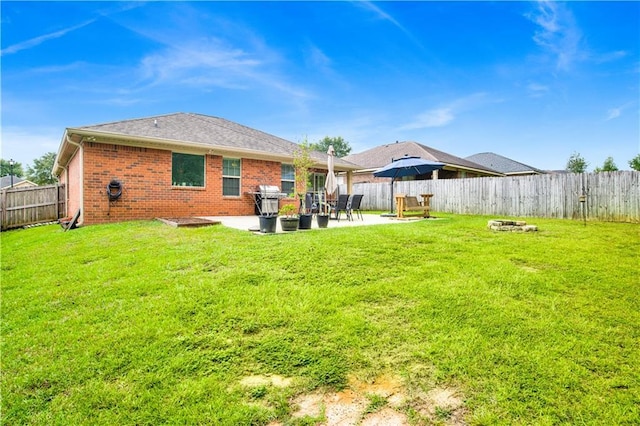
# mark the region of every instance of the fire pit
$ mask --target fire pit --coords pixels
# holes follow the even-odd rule
[[[508,231],[525,232],[529,232],[538,231],[537,226],[533,225],[527,225],[525,221],[519,221],[500,219],[493,219],[488,221],[488,228],[495,231]]]

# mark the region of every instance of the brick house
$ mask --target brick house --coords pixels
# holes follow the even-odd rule
[[[406,155],[419,157],[427,160],[440,162],[446,164],[443,168],[427,175],[406,177],[405,179],[417,180],[432,179],[449,179],[488,176],[504,176],[504,174],[488,167],[435,149],[413,141],[391,143],[378,146],[357,154],[351,154],[342,159],[360,165],[360,169],[352,175],[352,183],[390,182],[388,178],[377,178],[373,176],[373,172],[397,159],[401,158]]]
[[[80,209],[80,223],[85,225],[130,220],[145,220],[161,217],[248,215],[255,214],[254,192],[259,185],[276,185],[285,193],[293,193],[296,185],[293,170],[293,159],[299,145],[284,139],[220,118],[192,113],[171,114],[81,127],[66,128],[54,164],[53,173],[66,188],[67,215],[72,216]],[[315,162],[312,175],[314,190],[321,190],[327,170],[327,154],[313,151],[312,157]],[[351,188],[350,175],[359,167],[337,157],[334,161],[335,171],[348,174],[347,188]],[[294,202],[292,198],[280,202]]]

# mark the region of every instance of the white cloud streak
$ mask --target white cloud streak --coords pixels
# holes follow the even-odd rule
[[[549,1],[539,1],[537,4],[537,10],[526,16],[539,27],[533,37],[535,43],[551,55],[552,55],[555,61],[556,68],[563,71],[569,70],[574,62],[583,59],[586,55],[582,50],[581,46],[582,42],[582,33],[580,29],[577,25],[571,12],[566,6],[560,3]]]
[[[620,106],[612,108],[608,110],[606,114],[605,121],[609,121],[618,118],[622,115],[624,111],[634,105],[634,102],[628,102]]]
[[[26,41],[9,46],[0,51],[0,56],[4,56],[10,54],[12,54],[35,47],[47,41],[62,37],[70,32],[74,31],[87,26],[95,22],[95,19],[91,19],[80,24],[70,27],[51,33],[36,37]]]
[[[541,97],[545,95],[549,92],[550,88],[548,86],[537,83],[531,83],[527,84],[527,89],[529,93],[529,96],[533,98],[537,98]]]
[[[455,120],[460,113],[471,110],[488,103],[501,102],[501,100],[491,100],[487,99],[486,93],[479,92],[453,101],[446,105],[427,110],[419,114],[410,122],[400,127],[399,130],[413,130],[426,128],[441,127],[447,126]]]
[[[423,48],[422,44],[414,37],[412,33],[408,30],[398,21],[392,16],[383,10],[371,1],[357,1],[356,4],[365,8],[375,13],[377,17],[388,22],[392,24],[402,32],[417,45]]]

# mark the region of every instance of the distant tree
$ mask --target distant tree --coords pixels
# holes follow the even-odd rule
[[[566,166],[566,170],[573,173],[584,173],[587,169],[588,164],[584,158],[578,153],[574,152],[569,158]]]
[[[352,148],[350,147],[349,142],[345,141],[342,137],[333,137],[325,136],[322,140],[311,144],[311,148],[316,151],[327,152],[330,145],[333,145],[335,152],[335,156],[339,158],[347,156],[351,151]]]
[[[33,167],[27,165],[27,179],[39,185],[46,185],[56,183],[57,180],[52,176],[52,170],[56,155],[54,152],[49,152],[34,161]]]
[[[628,164],[633,170],[640,171],[640,153],[633,158],[634,159],[629,160]]]
[[[618,171],[618,169],[614,162],[613,158],[611,157],[607,157],[604,162],[603,166],[601,167],[596,167],[593,171],[597,173],[602,172]]]
[[[11,161],[3,159],[0,159],[0,176],[8,176],[12,171],[13,176],[18,177],[23,177],[24,175],[23,167],[21,163],[17,162],[16,161],[12,168],[9,163]]]

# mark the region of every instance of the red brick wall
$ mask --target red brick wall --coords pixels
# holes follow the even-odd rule
[[[254,205],[253,197],[245,193],[253,191],[261,184],[280,186],[281,166],[279,162],[245,159],[241,160],[241,195],[237,197],[222,197],[222,156],[205,155],[205,188],[172,187],[172,151],[114,145],[93,142],[84,144],[84,224],[90,224],[165,217],[207,216],[224,215],[254,215]],[[120,181],[123,189],[121,197],[117,200],[110,202],[107,195],[107,185],[113,179]],[[79,185],[79,179],[69,182],[69,188]]]
[[[81,158],[81,152],[78,150],[67,166],[66,170],[62,172],[59,178],[59,182],[65,185],[66,207],[66,211],[65,216],[72,217],[81,206],[80,178],[81,174],[80,160]]]

